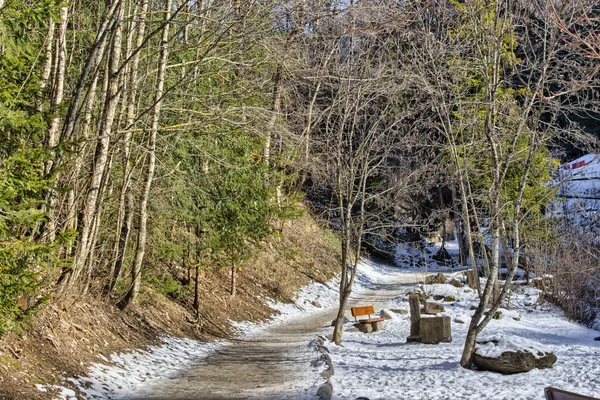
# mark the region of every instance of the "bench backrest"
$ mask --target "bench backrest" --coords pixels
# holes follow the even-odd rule
[[[546,387],[544,391],[545,391],[545,395],[547,400],[599,400],[596,398],[565,391],[563,390],[550,387]]]
[[[367,315],[369,316],[375,313],[373,305],[367,305],[369,306],[355,307],[351,308],[351,312],[353,317],[357,317]]]

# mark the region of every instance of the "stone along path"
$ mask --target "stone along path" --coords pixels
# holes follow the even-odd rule
[[[131,399],[185,399],[230,400],[262,399],[267,400],[293,400],[314,399],[317,388],[322,382],[322,378],[316,376],[310,362],[317,358],[315,352],[308,348],[308,343],[318,334],[325,332],[330,333],[333,328],[326,329],[336,315],[336,309],[329,309],[318,313],[270,326],[257,336],[232,341],[209,356],[199,360],[187,369],[169,377],[169,380],[162,380],[161,385],[148,387],[143,393],[139,393]],[[407,286],[423,278],[422,273],[408,273],[384,266],[378,266],[382,274],[375,277],[357,276],[357,280],[363,288],[351,297],[351,305],[373,304],[376,310],[387,307],[390,301],[405,290]]]

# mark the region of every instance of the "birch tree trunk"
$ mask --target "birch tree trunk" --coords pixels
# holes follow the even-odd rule
[[[109,149],[115,115],[120,97],[118,70],[120,66],[122,41],[122,23],[124,11],[124,1],[119,1],[115,16],[115,21],[109,65],[108,87],[96,148],[95,157],[92,168],[92,173],[84,203],[82,214],[79,242],[74,257],[71,270],[67,277],[66,291],[70,291],[74,286],[79,283],[79,279],[89,255],[90,245],[93,240],[91,227],[94,219],[101,210],[98,206],[99,193],[104,176],[107,172]],[[61,288],[61,293],[65,291]]]
[[[121,194],[119,200],[119,210],[120,216],[117,227],[118,231],[118,240],[116,244],[115,259],[114,263],[111,267],[111,274],[109,284],[107,288],[108,292],[112,291],[120,276],[123,267],[125,251],[127,247],[132,229],[134,210],[134,200],[131,185],[132,166],[131,162],[132,132],[136,115],[136,103],[138,95],[137,84],[138,73],[140,58],[140,52],[136,52],[131,60],[128,83],[129,88],[126,99],[127,115],[125,130],[126,130],[123,138],[123,156],[122,160],[124,167],[124,174]],[[144,38],[146,25],[146,18],[149,2],[149,0],[144,0],[140,9],[139,16],[136,14],[137,26],[135,48],[142,46]]]
[[[140,202],[139,215],[139,228],[137,240],[137,248],[131,276],[132,284],[121,305],[124,307],[131,305],[137,298],[141,284],[141,273],[146,247],[148,214],[147,207],[156,165],[156,143],[163,97],[168,57],[168,48],[169,32],[172,4],[172,0],[167,0],[162,33],[157,80],[157,87],[154,98],[154,104],[152,112],[152,124],[150,132],[148,155],[148,166],[145,174],[143,191]]]
[[[56,39],[55,66],[53,89],[53,94],[51,104],[54,113],[58,113],[60,107],[63,101],[64,93],[67,54],[66,47],[66,40],[69,6],[68,4],[60,8],[58,35]],[[47,209],[47,221],[45,231],[46,239],[50,242],[55,241],[57,228],[55,200],[54,193],[50,198],[50,202]],[[59,137],[59,128],[61,119],[60,115],[55,115],[52,119],[50,125],[47,140],[48,147],[52,150],[57,146]],[[46,162],[44,174],[49,174],[52,169],[54,161],[52,158]]]

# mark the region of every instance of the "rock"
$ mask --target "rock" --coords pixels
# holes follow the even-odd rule
[[[447,278],[444,274],[440,272],[439,274],[427,276],[425,280],[425,284],[441,284],[445,283]]]
[[[513,320],[518,321],[522,320],[521,319],[521,317],[519,316],[517,317],[513,317]]]
[[[317,397],[318,396],[320,400],[327,400],[331,399],[333,391],[333,389],[332,385],[328,382],[327,382],[320,387],[317,393]]]
[[[475,305],[471,305],[470,308],[470,310],[476,310],[477,308],[477,306]]]
[[[537,277],[530,280],[530,285],[534,287],[543,291],[546,291],[550,289],[553,285],[553,277],[550,275],[546,275],[542,277]]]
[[[463,282],[455,278],[450,281],[450,283],[451,285],[458,288],[462,288],[464,286]]]
[[[435,317],[426,317],[420,319],[419,327],[421,343],[430,344],[436,344],[442,342],[452,342],[451,333],[451,320],[449,316],[437,316]]]
[[[376,321],[378,322],[360,323],[360,322],[353,325],[358,329],[358,330],[364,333],[368,333],[380,331],[384,329],[384,326],[383,321]]]
[[[393,319],[394,317],[394,316],[391,310],[389,310],[383,309],[382,311],[381,309],[380,316],[382,318],[389,319]]]
[[[547,368],[551,368],[558,359],[552,352],[538,352],[535,356],[532,352],[536,350],[531,349],[513,351],[505,351],[498,357],[489,357],[481,355],[477,351],[474,355],[473,362],[478,369],[508,374],[512,374],[530,371],[535,368],[542,369]],[[498,341],[494,340],[478,342],[478,346],[492,344],[497,345]]]
[[[314,307],[318,308],[322,308],[321,304],[318,302],[313,300],[311,303]]]
[[[466,322],[462,320],[463,319],[455,318],[454,321],[456,323],[463,324]]]
[[[390,309],[391,312],[402,315],[408,315],[408,310],[406,309]]]
[[[371,324],[373,331],[378,332],[376,331],[381,331],[384,329],[384,325],[383,321],[372,322]]]
[[[443,300],[444,298],[444,296],[442,295],[433,295],[433,299],[439,301],[439,300]]]
[[[464,293],[470,293],[474,291],[471,289],[466,289],[465,288]]]
[[[493,317],[493,319],[497,319],[498,320],[502,318],[503,316],[502,312],[498,310],[499,311],[496,311]]]
[[[373,332],[373,327],[371,323],[357,323],[353,325],[360,331],[364,333],[369,333]]]
[[[444,306],[438,303],[434,302],[426,302],[424,307],[422,311],[423,311],[424,314],[434,315],[444,311]]]
[[[444,299],[445,302],[452,302],[456,301],[456,298],[453,296],[445,296]]]
[[[331,326],[335,326],[336,322],[337,322],[337,318],[333,320],[331,324]],[[344,324],[349,323],[347,322],[351,322],[350,320],[344,317]]]

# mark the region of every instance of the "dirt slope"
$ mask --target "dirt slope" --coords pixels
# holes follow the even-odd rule
[[[283,225],[280,233],[263,242],[251,262],[239,272],[237,297],[231,298],[229,294],[229,276],[227,271],[219,270],[206,273],[200,283],[201,303],[200,318],[197,322],[192,310],[146,288],[140,297],[139,304],[123,313],[114,306],[115,299],[109,302],[93,294],[61,307],[52,304],[45,306],[32,325],[20,336],[12,334],[0,339],[0,399],[52,399],[52,393],[39,391],[34,384],[52,385],[61,382],[63,376],[83,374],[91,362],[100,361],[99,356],[156,343],[159,337],[165,335],[199,338],[205,340],[230,337],[231,329],[228,320],[263,320],[274,312],[261,300],[267,297],[288,301],[296,290],[311,280],[325,281],[335,273],[339,261],[338,242],[307,213],[303,217]]]

